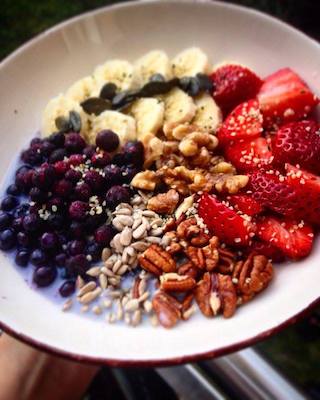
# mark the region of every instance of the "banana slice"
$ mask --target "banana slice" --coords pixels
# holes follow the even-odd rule
[[[198,96],[194,99],[197,108],[193,121],[192,119],[192,124],[196,125],[203,129],[212,133],[214,133],[219,125],[221,124],[222,120],[222,113],[220,109],[210,94],[205,93]]]
[[[103,112],[98,116],[91,115],[91,119],[92,123],[91,130],[88,136],[88,139],[91,144],[95,144],[96,135],[102,130],[107,129],[114,131],[119,137],[121,144],[127,141],[136,140],[137,137],[136,132],[136,126],[135,119],[132,117],[116,111],[107,110]]]
[[[137,138],[140,140],[149,134],[155,135],[162,126],[164,117],[164,104],[159,100],[155,98],[142,98],[135,101],[131,107],[129,112],[134,118],[136,122],[137,134]]]
[[[193,47],[194,48],[189,48],[178,54],[172,61],[172,70],[174,76],[180,78],[186,76],[194,76],[198,73],[209,73],[210,67],[207,55],[199,48]]]
[[[80,116],[81,120],[81,133],[84,137],[88,130],[89,122],[88,117],[85,113],[81,107],[78,102],[61,94],[60,95],[50,100],[44,110],[42,117],[42,127],[41,132],[44,137],[48,136],[57,131],[55,121],[57,117],[62,116],[69,118],[69,112],[73,110],[77,112]]]
[[[118,87],[119,91],[134,89],[138,87],[140,83],[140,78],[134,70],[133,65],[126,61],[122,60],[111,60],[102,65],[98,66],[94,71],[93,76],[98,85],[99,89],[107,82],[114,83]]]
[[[154,50],[149,52],[136,61],[135,66],[135,70],[138,75],[140,75],[143,84],[149,81],[151,76],[157,73],[162,74],[167,81],[172,77],[172,73],[171,64],[167,55],[165,52],[158,50]]]
[[[191,121],[195,115],[196,111],[196,107],[194,103],[193,99],[180,89],[174,87],[167,95],[162,96],[164,103],[164,121],[166,125],[180,124]]]
[[[72,85],[68,89],[65,94],[66,97],[71,99],[79,103],[92,96],[92,95],[96,90],[96,83],[94,79],[90,76],[88,76],[84,78],[77,81]]]

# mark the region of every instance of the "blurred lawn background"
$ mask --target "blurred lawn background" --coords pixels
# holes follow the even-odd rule
[[[121,1],[101,0],[43,0],[0,0],[0,59],[3,58],[27,40],[39,33],[61,21],[83,12]],[[317,38],[320,39],[320,24],[318,23],[320,12],[320,0],[235,0],[232,2],[257,9],[267,12],[280,18],[296,26]]]

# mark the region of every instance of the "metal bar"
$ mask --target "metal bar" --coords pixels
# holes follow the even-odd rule
[[[233,393],[237,393],[240,399],[269,400],[299,400],[308,399],[299,390],[265,360],[254,350],[247,349],[236,353],[210,361],[202,362],[200,365],[209,373],[219,378],[221,382],[225,382],[231,389]]]

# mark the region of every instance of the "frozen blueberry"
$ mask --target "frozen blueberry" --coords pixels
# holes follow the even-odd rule
[[[128,141],[124,146],[122,150],[125,156],[126,163],[128,164],[132,164],[136,166],[142,166],[142,165],[144,161],[144,147],[141,141]]]
[[[41,163],[43,160],[43,158],[40,149],[36,148],[30,148],[22,152],[21,157],[22,161],[27,164],[34,166],[41,164]]]
[[[48,225],[50,228],[58,231],[63,228],[65,222],[65,218],[61,215],[56,213],[51,213],[53,214],[50,214],[47,220]]]
[[[51,266],[42,266],[34,270],[33,277],[33,282],[39,287],[46,287],[53,283],[56,278],[57,274],[57,269]]]
[[[30,142],[30,147],[32,148],[36,147],[34,148],[38,148],[39,145],[41,145],[43,141],[42,140],[40,137],[34,137]]]
[[[81,220],[85,219],[89,207],[88,204],[82,201],[75,201],[71,203],[69,209],[69,214],[71,219],[80,221]]]
[[[30,215],[26,215],[23,220],[23,227],[26,232],[36,232],[40,229],[41,225],[41,221],[39,217],[35,214],[28,214]]]
[[[57,161],[54,165],[55,170],[58,177],[60,177],[64,176],[67,171],[68,171],[69,167],[68,163],[65,161]]]
[[[86,230],[90,233],[94,231],[105,222],[106,217],[104,213],[100,214],[101,215],[96,214],[91,216],[91,215],[88,216],[85,221],[85,226]]]
[[[65,267],[66,263],[67,257],[65,253],[60,253],[56,255],[54,260],[57,267],[60,268]]]
[[[23,217],[17,217],[13,219],[12,224],[12,228],[13,228],[15,232],[19,232],[19,231],[23,230]]]
[[[0,233],[0,249],[3,250],[9,250],[13,248],[16,244],[16,235],[14,231],[15,230],[8,228],[10,229],[6,229],[1,232]]]
[[[125,183],[130,183],[135,175],[139,172],[139,168],[136,167],[132,165],[128,165],[130,166],[125,166],[121,167],[122,182]]]
[[[72,132],[72,133],[67,134],[65,138],[65,147],[67,151],[71,154],[77,153],[81,153],[84,148],[85,148],[86,144],[83,138],[77,133]]]
[[[19,168],[16,172],[15,179],[15,183],[21,191],[26,192],[28,191],[32,184],[33,175],[35,171],[34,170],[33,168],[29,166],[23,165],[23,166]]]
[[[55,183],[53,190],[55,194],[55,195],[59,196],[63,198],[68,198],[70,195],[73,189],[73,185],[72,184],[69,180],[63,179],[61,179]]]
[[[17,235],[17,241],[18,245],[19,245],[24,248],[28,248],[32,245],[33,241],[32,236],[31,236],[24,232],[18,232]]]
[[[71,240],[73,241],[69,242],[67,246],[69,254],[72,256],[78,255],[83,253],[85,248],[85,242],[81,240]]]
[[[51,154],[49,158],[49,162],[53,164],[57,162],[58,161],[62,161],[66,156],[67,158],[67,151],[64,149],[59,149],[61,148],[54,150]]]
[[[91,170],[87,172],[84,177],[84,181],[88,184],[95,193],[99,193],[100,192],[104,189],[106,184],[105,180],[102,175],[100,175],[97,171],[93,170]]]
[[[83,182],[83,183],[76,185],[76,187],[74,189],[74,195],[75,199],[83,201],[88,201],[92,194],[92,192],[91,188],[87,183]]]
[[[65,137],[64,133],[59,132],[55,132],[48,137],[48,141],[57,147],[64,147]]]
[[[87,244],[86,253],[87,255],[91,256],[91,260],[94,262],[96,262],[100,260],[102,251],[102,247],[93,241]]]
[[[12,217],[9,213],[1,211],[0,212],[0,231],[2,231],[7,228],[10,227],[12,221]]]
[[[118,204],[123,203],[128,203],[130,199],[130,193],[129,189],[125,187],[120,185],[116,185],[116,186],[111,187],[106,194],[105,200],[106,198],[107,205],[109,208],[114,209]]]
[[[35,202],[42,203],[44,203],[47,199],[47,193],[44,191],[36,187],[34,187],[30,189],[29,195],[31,200]]]
[[[102,225],[104,226],[100,226],[95,232],[94,236],[95,240],[97,243],[98,244],[105,247],[109,245],[115,233],[114,228],[113,229],[112,225]]]
[[[125,165],[127,163],[126,156],[124,153],[116,153],[113,158],[111,163],[116,165],[121,166]]]
[[[69,230],[71,237],[79,239],[79,238],[83,238],[86,234],[84,226],[81,222],[76,221],[72,221],[70,225],[70,226]]]
[[[20,249],[22,250],[18,250],[15,256],[15,262],[18,266],[25,267],[28,265],[29,260],[30,256],[30,252],[29,251],[25,249]]]
[[[30,262],[35,266],[45,265],[46,264],[48,260],[47,256],[43,250],[40,249],[36,249],[32,251],[30,258]]]
[[[42,145],[41,148],[41,152],[45,157],[49,157],[52,152],[56,149],[56,146],[52,143],[47,140],[45,140]]]
[[[59,240],[56,234],[52,232],[44,232],[40,239],[40,243],[41,247],[43,250],[52,251],[56,250],[59,245]]]
[[[75,289],[75,281],[73,280],[67,280],[60,286],[59,291],[60,295],[63,297],[68,297],[72,295],[74,293]]]
[[[117,134],[110,130],[102,130],[97,134],[96,141],[96,145],[101,149],[106,151],[111,152],[115,151],[119,146],[120,143],[119,138]]]
[[[69,156],[68,162],[69,166],[78,166],[84,163],[84,158],[83,154],[73,154]]]
[[[122,182],[122,170],[118,165],[110,164],[111,165],[107,165],[104,169],[105,179],[108,186],[111,186],[117,183]]]
[[[89,145],[84,148],[82,153],[84,154],[87,159],[91,159],[91,157],[95,154],[96,150],[96,146],[92,145]]]
[[[21,192],[18,186],[15,183],[8,186],[7,191],[6,189],[7,194],[14,196],[18,196],[22,193]]]
[[[29,212],[30,208],[30,204],[28,203],[23,203],[17,207],[14,211],[13,214],[14,218],[23,217]]]
[[[80,171],[77,171],[73,169],[68,170],[65,175],[65,179],[66,179],[75,184],[76,183],[81,179],[82,175]]]
[[[91,162],[94,167],[99,168],[103,168],[110,163],[111,159],[109,153],[105,152],[98,152],[100,153],[95,153],[91,158]]]
[[[67,269],[71,275],[75,276],[80,275],[84,275],[88,268],[89,267],[89,263],[87,257],[83,254],[78,254],[80,255],[73,256],[67,259],[66,264]]]
[[[49,164],[45,163],[46,164],[43,164],[39,170],[35,171],[33,175],[32,182],[34,186],[39,188],[45,190],[51,187],[56,177],[55,167]]]
[[[10,211],[18,205],[18,199],[15,197],[11,195],[8,195],[2,200],[1,205],[1,209],[5,211]]]

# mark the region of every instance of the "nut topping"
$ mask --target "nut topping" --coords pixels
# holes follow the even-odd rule
[[[164,290],[165,291],[184,292],[188,291],[194,288],[196,284],[196,282],[192,277],[185,275],[180,275],[176,273],[168,273],[161,276],[160,277],[160,289]]]
[[[156,314],[161,325],[167,328],[172,328],[178,321],[181,317],[181,304],[173,297],[159,290],[154,296],[152,302],[153,308]]]
[[[159,214],[172,214],[176,208],[177,205],[179,201],[179,195],[177,191],[173,189],[172,189],[165,193],[161,193],[149,199],[147,207],[148,207],[148,209],[156,212]]]
[[[153,244],[142,254],[138,257],[141,267],[147,271],[152,273],[158,276],[163,272],[174,272],[176,269],[176,263],[170,254],[161,248],[159,245]]]

